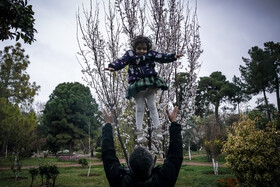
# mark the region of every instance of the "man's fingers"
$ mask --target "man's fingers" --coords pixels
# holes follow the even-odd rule
[[[176,105],[173,110],[174,110],[174,111],[177,116],[178,111],[178,107]]]
[[[166,109],[166,112],[169,117],[169,111],[170,110]]]
[[[178,107],[176,105],[173,110],[174,116],[177,117],[178,109]]]

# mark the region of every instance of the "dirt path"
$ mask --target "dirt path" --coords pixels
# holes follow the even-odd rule
[[[213,166],[212,163],[205,163],[189,162],[183,162],[182,165],[186,165],[199,166]],[[62,164],[60,165],[55,165],[60,168],[67,167],[81,167],[81,164],[65,164],[67,165]],[[22,169],[38,168],[38,166],[23,166]],[[103,165],[103,163],[101,162],[96,162],[89,164],[93,166],[98,165]],[[3,167],[1,168],[0,166],[0,170],[10,170],[10,167]],[[162,164],[163,162],[163,160],[158,160],[157,164]],[[125,159],[120,159],[121,164],[122,163],[125,163]],[[220,164],[219,167],[225,167],[225,165],[224,164]]]

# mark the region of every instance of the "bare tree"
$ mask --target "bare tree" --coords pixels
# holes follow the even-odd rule
[[[117,15],[110,2],[109,3],[107,11],[105,13],[105,22],[103,30],[101,30],[101,24],[99,16],[99,5],[97,2],[94,6],[90,0],[90,8],[88,12],[83,5],[82,13],[83,13],[85,19],[85,23],[84,25],[79,11],[77,15],[77,23],[78,25],[77,38],[80,50],[78,54],[80,58],[78,60],[82,68],[82,71],[84,75],[84,81],[94,90],[100,104],[109,110],[113,111],[115,118],[117,133],[122,149],[126,159],[128,158],[125,146],[122,140],[119,125],[118,118],[122,113],[122,105],[126,103],[124,100],[125,90],[127,86],[126,79],[124,73],[112,74],[104,71],[104,70],[108,63],[117,57],[120,50],[120,35],[121,31],[116,15]],[[78,34],[81,33],[81,41]],[[104,34],[104,30],[106,31],[106,35]]]
[[[180,53],[185,55],[186,59],[169,64],[163,64],[158,66],[158,71],[161,77],[163,77],[170,86],[167,93],[161,92],[159,93],[158,104],[164,129],[168,130],[168,121],[163,114],[167,104],[171,101],[180,107],[180,113],[178,122],[182,124],[186,128],[187,124],[186,122],[193,113],[194,99],[197,85],[196,84],[197,75],[200,65],[198,58],[202,52],[199,31],[199,26],[197,16],[197,7],[192,15],[188,4],[184,4],[182,1],[174,0],[170,0],[166,1],[162,0],[156,1],[150,0],[150,8],[153,16],[150,24],[151,36],[155,42],[156,48],[160,51]],[[178,102],[178,87],[171,87],[175,81],[176,75],[182,70],[188,73],[188,82],[182,91],[184,94],[184,99]],[[163,150],[166,150],[164,146],[167,143],[163,143]]]
[[[77,38],[80,49],[78,59],[85,77],[83,78],[95,92],[98,101],[100,105],[108,109],[113,109],[115,116],[116,129],[119,141],[125,157],[127,161],[126,143],[130,141],[128,126],[133,128],[135,122],[134,115],[134,102],[125,100],[125,92],[128,85],[126,69],[120,72],[108,73],[103,70],[111,62],[121,55],[121,51],[130,47],[130,43],[133,38],[138,35],[145,35],[150,37],[154,42],[154,48],[160,52],[179,53],[185,54],[185,58],[176,62],[157,66],[158,74],[171,86],[167,92],[158,91],[157,103],[161,121],[164,130],[168,130],[168,125],[165,113],[165,109],[168,104],[176,102],[176,87],[172,87],[176,74],[181,71],[189,72],[189,82],[184,91],[186,97],[180,104],[184,110],[181,113],[179,122],[184,126],[186,125],[186,120],[193,111],[193,101],[195,96],[197,75],[200,65],[198,58],[202,52],[199,33],[199,28],[196,11],[192,15],[189,5],[179,0],[116,0],[113,7],[110,0],[107,4],[103,1],[104,14],[99,13],[100,4],[93,5],[91,0],[89,11],[83,6],[82,12],[84,16],[83,20],[79,11],[77,15]],[[149,135],[149,147],[157,153],[164,153],[168,138],[166,137],[166,141],[160,142],[153,141]],[[151,132],[151,122],[148,111],[145,120],[145,129],[150,134]],[[104,17],[104,22],[100,22],[100,16]]]

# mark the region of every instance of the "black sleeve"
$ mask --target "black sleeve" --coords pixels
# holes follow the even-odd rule
[[[117,59],[113,62],[108,65],[109,68],[114,68],[115,70],[119,70],[124,68],[127,64],[128,65],[134,55],[134,52],[131,50],[127,51],[126,52],[122,57]]]
[[[158,62],[159,63],[169,63],[177,60],[176,55],[175,53],[162,53],[155,51],[151,51],[151,53],[154,57],[154,61]]]
[[[107,124],[103,127],[102,132],[102,158],[105,172],[110,185],[111,186],[117,186],[117,182],[121,181],[120,180],[120,176],[123,170],[118,158],[117,158],[115,149],[114,145],[113,134],[112,126],[111,124]]]
[[[183,159],[182,137],[181,134],[181,125],[175,122],[173,122],[170,127],[170,141],[169,148],[166,159],[161,169],[161,176],[166,186],[174,186],[176,182],[180,169]]]

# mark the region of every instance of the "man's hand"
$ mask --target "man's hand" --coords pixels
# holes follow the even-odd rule
[[[108,123],[112,124],[113,122],[113,116],[112,112],[108,113],[104,110],[103,111],[103,118],[105,123],[107,124]]]
[[[113,72],[115,71],[115,69],[110,67],[108,68],[103,69],[105,70]]]
[[[166,111],[168,117],[171,123],[172,122],[176,122],[178,112],[178,108],[176,105],[171,113],[170,114],[167,108]]]

